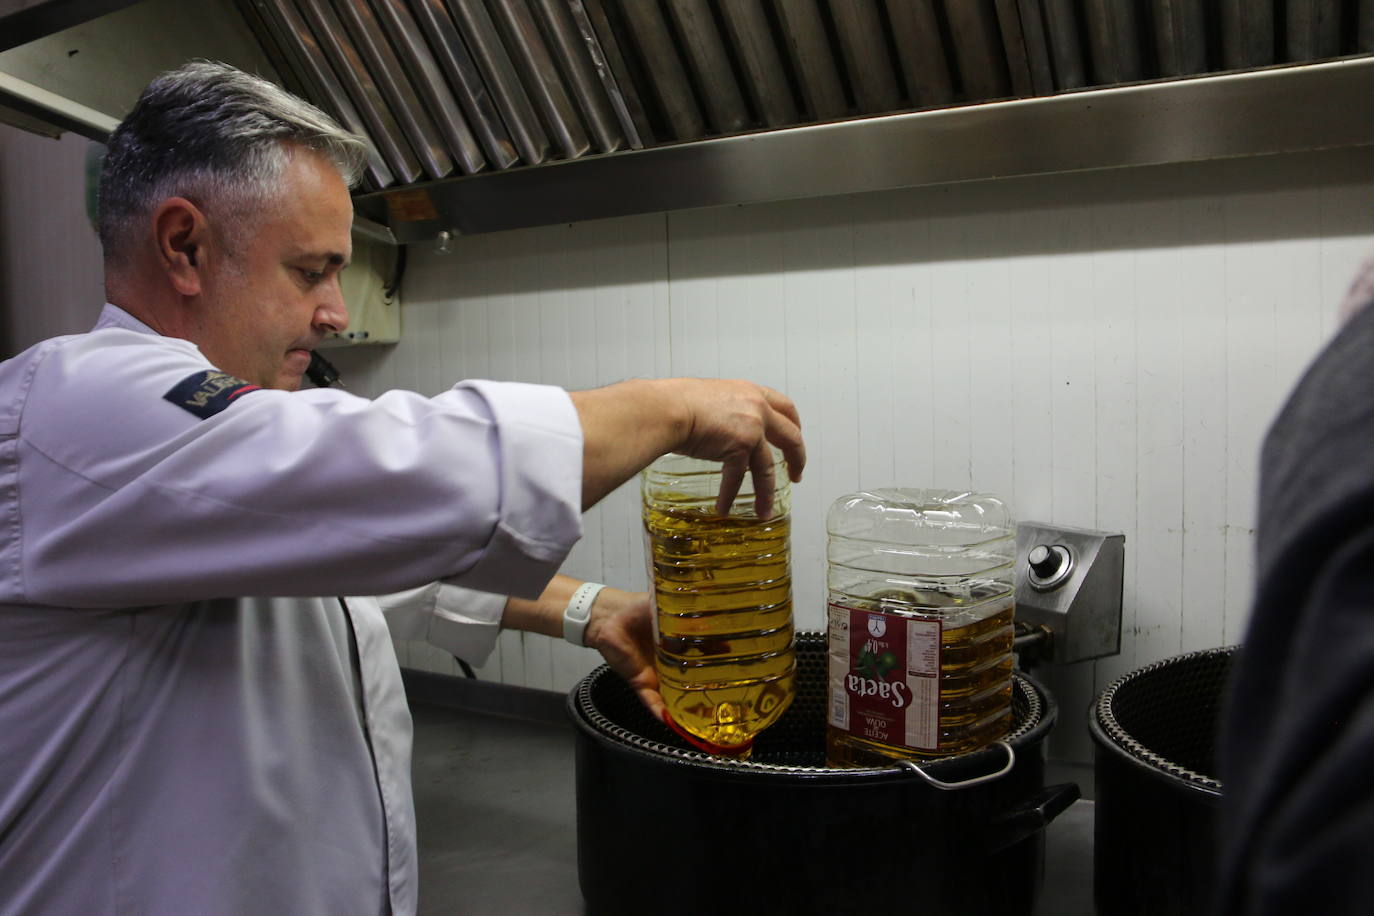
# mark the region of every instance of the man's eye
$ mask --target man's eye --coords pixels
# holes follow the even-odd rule
[[[323,280],[325,275],[324,272],[307,269],[301,269],[300,272],[305,279],[312,284],[317,283]]]

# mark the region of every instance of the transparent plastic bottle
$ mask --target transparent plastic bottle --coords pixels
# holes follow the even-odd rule
[[[653,463],[641,476],[646,546],[655,607],[654,633],[660,689],[675,728],[710,752],[747,756],[755,736],[778,719],[794,698],[795,662],[790,565],[790,492],[785,464],[778,457],[772,517],[761,520],[755,511],[752,485],[748,476],[727,517],[716,513],[715,504],[720,484],[720,464],[670,454]]]
[[[991,495],[942,490],[886,489],[847,495],[835,501],[828,512],[828,703],[827,756],[830,766],[884,766],[899,758],[944,756],[974,750],[1004,736],[1010,728],[1013,656],[1015,525],[1005,504]]]

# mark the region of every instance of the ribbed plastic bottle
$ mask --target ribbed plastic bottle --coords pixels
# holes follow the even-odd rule
[[[975,750],[1004,736],[1010,729],[1013,657],[1015,525],[1005,504],[992,495],[942,490],[886,489],[847,495],[835,501],[828,512],[828,703],[827,758],[830,766],[888,766],[893,759],[943,756]]]
[[[656,666],[672,726],[700,749],[743,758],[750,753],[755,736],[778,719],[794,698],[795,662],[790,565],[790,492],[785,464],[778,457],[773,512],[766,520],[757,515],[749,477],[726,517],[715,513],[721,464],[668,454],[654,463],[641,474],[646,551],[653,588]]]

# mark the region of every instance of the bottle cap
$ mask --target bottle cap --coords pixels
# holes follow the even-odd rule
[[[673,720],[669,712],[665,709],[661,717],[666,725],[687,742],[698,749],[711,755],[737,757],[743,757],[753,748],[753,736],[743,744],[729,747],[715,744],[690,733]]]

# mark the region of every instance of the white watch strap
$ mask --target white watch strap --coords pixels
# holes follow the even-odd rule
[[[601,590],[607,586],[599,583],[586,582],[576,589],[563,614],[563,634],[567,641],[578,646],[585,646],[584,635],[593,603]]]

